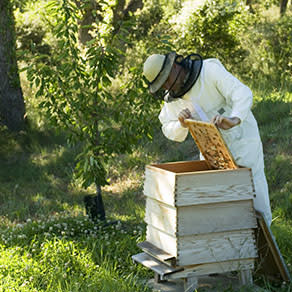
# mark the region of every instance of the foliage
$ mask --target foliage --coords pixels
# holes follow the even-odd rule
[[[224,64],[236,64],[243,61],[246,56],[247,51],[242,48],[239,36],[246,28],[249,20],[249,14],[246,10],[246,7],[234,1],[206,1],[203,6],[197,8],[187,21],[186,25],[180,29],[176,44],[183,53],[196,52],[205,57],[216,57],[223,61]]]
[[[133,30],[132,36],[135,41],[144,40],[153,26],[153,25],[158,24],[162,20],[164,12],[160,4],[160,0],[156,0],[152,1],[145,1],[144,5],[144,9],[139,11],[135,16],[136,18],[136,22],[135,26]]]
[[[252,27],[252,33],[240,35],[242,46],[250,52],[244,62],[238,65],[236,69],[240,74],[242,78],[258,87],[267,86],[271,89],[276,88],[286,88],[290,86],[291,82],[291,70],[290,53],[292,49],[291,34],[291,13],[287,13],[287,15],[282,17],[275,17],[275,6],[268,11],[264,12],[268,15],[257,13],[257,18]]]
[[[110,16],[107,22],[101,22],[97,28],[95,38],[89,42],[84,50],[80,48],[77,37],[78,29],[79,11],[72,1],[62,1],[61,6],[57,0],[48,4],[49,13],[54,16],[55,20],[51,25],[52,33],[56,39],[54,50],[50,55],[37,55],[31,64],[26,68],[29,80],[35,84],[38,89],[36,95],[46,97],[40,106],[46,109],[48,120],[56,126],[68,130],[70,143],[82,143],[82,150],[78,157],[76,176],[81,179],[83,186],[87,187],[92,183],[99,185],[106,185],[106,163],[113,155],[129,152],[139,139],[147,135],[151,129],[149,121],[151,117],[151,109],[147,109],[151,101],[150,98],[141,84],[141,69],[133,67],[129,73],[129,81],[116,95],[112,95],[110,90],[114,78],[119,74],[121,58],[123,54],[115,45],[115,40],[119,35],[113,35]],[[105,13],[109,7],[105,5],[104,9]],[[46,63],[40,62],[44,58]]]
[[[287,15],[280,18],[277,22],[272,28],[272,34],[269,40],[270,48],[272,50],[274,58],[274,64],[273,69],[279,71],[279,80],[282,80],[286,78],[290,78],[290,83],[292,80],[292,63],[291,59],[292,41],[292,20],[291,15]]]
[[[16,21],[16,34],[17,38],[18,60],[28,59],[34,54],[50,54],[50,49],[54,41],[47,41],[50,39],[48,26],[46,24],[45,20],[42,19],[40,11],[44,11],[47,1],[43,0],[35,3],[27,3],[26,6],[21,9],[18,8],[14,10],[14,13]]]

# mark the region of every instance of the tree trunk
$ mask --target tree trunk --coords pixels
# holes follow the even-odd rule
[[[249,11],[252,13],[254,13],[254,10],[252,6],[252,0],[246,0],[246,5],[249,6]]]
[[[11,131],[20,131],[24,126],[24,120],[25,108],[22,90],[20,84],[19,74],[16,57],[15,36],[15,28],[12,7],[10,0],[1,0],[0,3],[0,123],[6,125]]]
[[[285,13],[287,8],[288,0],[281,0],[280,7],[280,14],[282,17]]]

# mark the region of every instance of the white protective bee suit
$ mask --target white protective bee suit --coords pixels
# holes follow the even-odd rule
[[[164,134],[168,139],[180,142],[185,140],[188,133],[188,129],[181,126],[178,120],[178,115],[183,109],[188,108],[191,112],[194,119],[200,120],[194,108],[194,104],[198,104],[210,120],[216,115],[220,114],[227,117],[237,117],[241,120],[240,124],[228,130],[219,129],[237,164],[241,166],[248,167],[252,169],[255,187],[256,196],[254,200],[255,209],[261,211],[265,216],[269,224],[271,224],[272,218],[268,191],[268,187],[264,171],[264,167],[263,150],[257,123],[251,111],[253,96],[251,90],[226,70],[219,60],[215,59],[207,59],[203,61],[203,66],[199,77],[194,85],[183,97],[169,103],[165,103],[160,113],[159,118],[162,125],[162,130]]]

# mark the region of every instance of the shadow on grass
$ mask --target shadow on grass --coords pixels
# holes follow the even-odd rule
[[[64,211],[68,209],[80,208],[83,199],[82,192],[72,190],[71,185],[74,164],[74,159],[77,149],[71,149],[66,146],[66,142],[64,136],[51,133],[47,133],[30,130],[26,132],[17,133],[11,133],[1,128],[0,141],[1,146],[0,155],[0,216],[4,216],[12,221],[18,221]]]

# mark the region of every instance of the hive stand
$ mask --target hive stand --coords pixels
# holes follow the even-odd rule
[[[167,263],[171,256],[161,251],[159,251],[155,246],[151,251],[150,243],[144,242],[137,245],[145,252],[132,256],[134,262],[140,263],[154,272],[154,279],[149,282],[149,286],[156,290],[163,292],[184,292],[189,291],[191,292],[200,287],[219,288],[217,287],[226,288],[231,286],[234,288],[238,288],[242,286],[252,286],[252,271],[254,267],[253,260],[231,261],[224,262],[190,266],[188,267],[172,267]],[[233,275],[230,273],[226,273],[229,271],[238,271],[238,275]],[[167,261],[162,261],[164,257]]]

